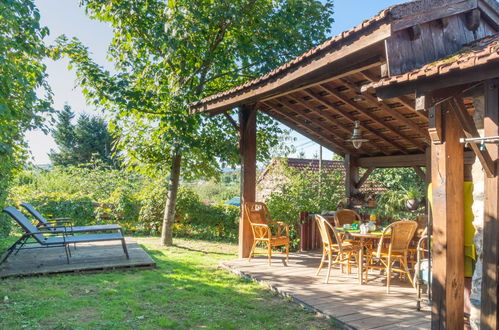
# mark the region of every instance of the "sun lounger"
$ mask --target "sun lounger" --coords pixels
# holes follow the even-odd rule
[[[61,225],[66,226],[68,231],[75,233],[87,233],[91,232],[112,231],[118,231],[122,234],[122,227],[118,224],[90,225],[92,226],[73,226],[72,218],[60,218],[48,220],[44,217],[30,204],[26,203],[22,203],[21,206],[25,208],[39,223],[38,227],[42,226],[48,229]]]
[[[37,227],[30,222],[20,211],[13,207],[6,207],[3,211],[11,216],[21,227],[25,232],[19,240],[17,241],[8,249],[6,254],[0,262],[1,265],[14,251],[18,252],[22,249],[60,247],[64,247],[68,264],[70,255],[69,244],[97,242],[110,241],[121,241],[124,253],[129,260],[129,256],[124,236],[121,232],[113,233],[105,233],[81,235],[75,235],[65,226],[52,226],[48,227],[44,226]]]

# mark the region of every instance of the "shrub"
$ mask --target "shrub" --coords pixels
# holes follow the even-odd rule
[[[290,227],[291,247],[294,249],[298,248],[299,241],[300,212],[319,213],[326,211],[336,210],[337,205],[344,195],[344,187],[342,173],[338,172],[323,173],[321,177],[319,172],[311,171],[301,171],[287,167],[283,164],[282,174],[283,172],[286,180],[279,184],[266,202],[272,217],[274,221],[282,221],[288,223]]]

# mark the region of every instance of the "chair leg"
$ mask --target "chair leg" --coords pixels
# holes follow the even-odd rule
[[[332,265],[332,252],[330,251],[328,251],[328,262],[329,260],[327,274],[325,281],[326,285],[328,283],[330,275],[330,273]]]
[[[325,261],[326,254],[326,250],[324,246],[323,249],[322,258],[318,269],[316,273],[316,276],[319,275],[320,272],[322,268]]]
[[[272,249],[272,246],[269,242],[268,245],[268,263],[270,267],[271,265]]]
[[[388,255],[387,270],[387,293],[390,293],[390,286],[391,276],[392,264],[391,255]]]
[[[286,244],[286,263],[288,263],[289,257],[289,244]]]
[[[415,284],[410,274],[409,269],[407,263],[407,258],[405,258],[400,260],[401,263],[404,268],[406,276],[408,277],[411,284],[414,288],[416,288]]]
[[[248,262],[250,262],[253,256],[255,248],[256,248],[257,241],[255,240],[254,240],[251,251],[250,250],[250,254],[248,258]]]
[[[68,249],[69,251],[69,248],[67,244],[64,244],[65,253],[66,255],[68,265],[70,263]]]
[[[129,255],[126,244],[124,237],[122,240],[121,239],[123,249],[127,259],[131,259],[129,257]]]

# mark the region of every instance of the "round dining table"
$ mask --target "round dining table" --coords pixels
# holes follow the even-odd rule
[[[364,284],[363,276],[362,276],[364,269],[364,265],[363,261],[364,257],[364,249],[366,240],[379,240],[383,234],[383,230],[376,231],[365,233],[360,233],[360,230],[356,229],[346,229],[342,227],[335,227],[336,230],[344,233],[351,237],[358,238],[360,242],[360,246],[358,260],[358,277],[360,285]],[[385,233],[385,237],[389,237],[390,233]]]

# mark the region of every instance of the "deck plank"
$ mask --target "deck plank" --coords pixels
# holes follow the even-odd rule
[[[320,254],[315,252],[308,253],[291,253],[287,266],[280,256],[273,257],[272,265],[268,266],[266,257],[257,257],[250,262],[245,259],[240,259],[223,262],[222,267],[241,276],[249,277],[268,286],[284,295],[289,296],[299,303],[336,320],[348,327],[358,329],[398,329],[402,328],[419,329],[429,329],[431,316],[429,308],[425,307],[422,311],[416,311],[416,292],[408,282],[393,279],[390,294],[386,293],[386,284],[384,276],[371,276],[368,285],[359,285],[356,273],[356,268],[352,268],[352,274],[342,273],[339,268],[332,268],[330,279],[328,285],[323,282],[327,270],[322,270],[319,276],[315,275],[320,259]]]
[[[156,267],[156,263],[136,241],[130,238],[126,238],[126,241],[130,259],[126,259],[120,242],[115,241],[78,244],[76,249],[71,247],[72,256],[68,265],[63,247],[52,248],[42,248],[26,250],[22,250],[16,255],[11,255],[0,267],[0,278],[15,276],[30,276],[63,273],[74,273],[106,271],[114,269],[127,268],[148,269]]]

